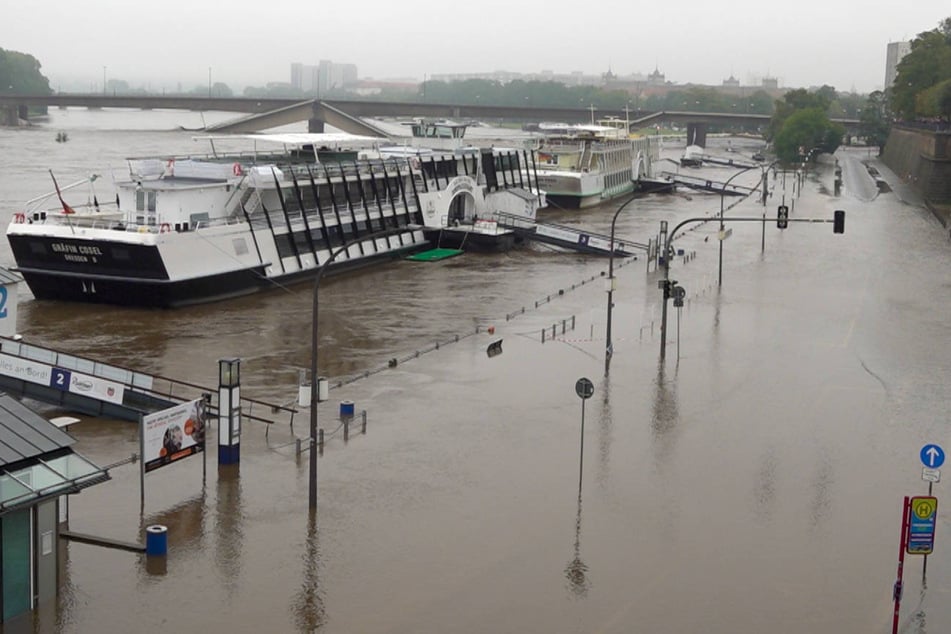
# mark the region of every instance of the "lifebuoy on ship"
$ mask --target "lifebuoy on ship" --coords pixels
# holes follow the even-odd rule
[[[167,223],[161,223],[159,232],[162,233],[166,233],[170,232],[170,225]]]
[[[20,224],[24,223],[25,221],[25,214],[20,212],[18,212],[14,214],[13,218],[15,223]]]
[[[243,170],[241,164],[237,162],[236,161],[233,165],[233,174],[236,176],[241,176],[243,172]]]
[[[420,168],[420,163],[419,159],[415,157],[411,157],[409,161],[410,165],[411,168],[417,170]]]

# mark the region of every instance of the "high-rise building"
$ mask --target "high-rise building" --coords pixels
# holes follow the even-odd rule
[[[307,65],[295,62],[291,64],[291,85],[305,93],[316,95],[322,95],[334,89],[341,89],[356,84],[358,80],[357,66],[353,64],[338,64],[328,60],[321,60],[318,65]]]
[[[899,41],[895,42],[891,42],[887,44],[884,88],[887,89],[893,85],[897,75],[897,67],[902,58],[911,51],[911,43],[908,41]]]

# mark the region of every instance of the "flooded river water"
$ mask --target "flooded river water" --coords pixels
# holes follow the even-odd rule
[[[831,219],[834,208],[848,210],[846,234],[834,236],[831,223],[792,223],[785,231],[757,223],[736,223],[724,244],[723,285],[718,287],[718,223],[692,223],[674,243],[689,257],[675,259],[670,274],[688,291],[684,309],[671,309],[666,363],[659,362],[661,300],[657,272],[642,259],[615,263],[614,358],[604,371],[607,260],[532,246],[497,255],[468,254],[438,263],[398,262],[322,282],[320,293],[321,374],[350,377],[459,335],[461,340],[334,390],[319,412],[328,440],[320,464],[317,524],[309,523],[307,455],[297,456],[294,441],[307,435],[305,413],[293,427],[244,424],[238,468],[193,458],[149,474],[141,514],[137,466],[116,467],[111,480],[71,499],[71,529],[130,541],[143,539],[144,525],[169,526],[168,560],[160,566],[127,552],[62,541],[61,598],[2,631],[85,632],[163,631],[434,633],[454,632],[857,633],[889,632],[903,497],[927,492],[917,454],[923,443],[948,443],[946,387],[951,346],[948,233],[910,197],[867,189],[866,150],[839,152],[847,187],[833,198],[831,164],[810,173],[799,198],[781,175],[770,182],[769,217],[785,196],[795,218]],[[202,385],[215,385],[218,358],[241,357],[242,393],[272,402],[295,400],[299,369],[309,366],[312,289],[307,283],[232,301],[170,312],[33,301],[22,288],[18,331],[31,342]],[[0,224],[27,200],[50,189],[48,168],[62,184],[135,155],[179,153],[194,146],[189,133],[165,130],[196,114],[66,111],[36,130],[0,130]],[[921,558],[909,557],[901,622],[908,633],[951,629],[951,558],[941,542],[951,527],[940,507],[936,551],[929,559],[926,590],[921,583]],[[720,197],[700,193],[643,197],[618,217],[617,235],[643,242],[657,234],[660,222],[718,215]],[[87,418],[73,428],[78,451],[100,465],[120,460],[138,449],[134,425]],[[608,233],[619,200],[584,212],[544,210],[541,217]],[[335,409],[344,398],[368,413],[367,433],[343,438]],[[751,198],[727,212],[727,217],[758,217],[764,208]],[[573,387],[580,376],[592,379],[595,395],[583,404]],[[710,166],[689,173],[723,181],[737,170]],[[500,338],[504,354],[489,359],[485,346]],[[732,146],[749,154],[762,142],[733,140]],[[753,169],[732,182],[754,185],[761,173]],[[4,240],[0,263],[14,264]],[[664,154],[675,159],[683,148],[671,144]],[[58,130],[68,131],[68,143],[54,142]]]

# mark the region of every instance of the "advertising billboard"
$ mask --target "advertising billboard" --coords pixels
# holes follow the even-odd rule
[[[195,400],[144,416],[142,420],[142,456],[145,473],[151,471],[181,459],[205,451],[205,421],[204,400],[200,398]]]

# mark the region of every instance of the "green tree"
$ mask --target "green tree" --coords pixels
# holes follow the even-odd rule
[[[951,121],[951,79],[947,79],[934,85],[930,88],[921,92],[916,99],[916,110],[919,116],[934,118],[939,118],[945,121]]]
[[[795,113],[799,111],[811,109],[826,113],[832,101],[829,90],[831,90],[831,95],[834,96],[834,89],[825,86],[818,91],[813,93],[805,89],[797,89],[787,92],[781,100],[776,100],[773,114],[768,131],[768,139],[775,139],[783,128],[787,119]]]
[[[38,60],[31,55],[14,51],[10,51],[0,48],[0,93],[50,94],[51,92],[48,79],[40,72],[41,65]]]
[[[923,115],[917,111],[918,95],[940,82],[951,77],[951,46],[948,35],[937,29],[919,34],[911,43],[911,50],[898,64],[895,82],[892,88],[891,109],[901,118],[910,120]],[[951,26],[950,18],[944,21],[942,26]]]
[[[887,108],[885,94],[881,91],[874,91],[868,97],[860,116],[860,134],[865,137],[867,144],[878,146],[880,155],[883,150],[889,134],[890,126],[889,122],[891,118]]]
[[[838,147],[845,132],[842,126],[831,122],[823,109],[814,107],[798,110],[793,113],[785,120],[781,129],[774,139],[774,145],[778,158],[786,162],[794,162],[800,159],[801,152],[808,153],[812,148],[817,148],[824,152],[831,153]]]

